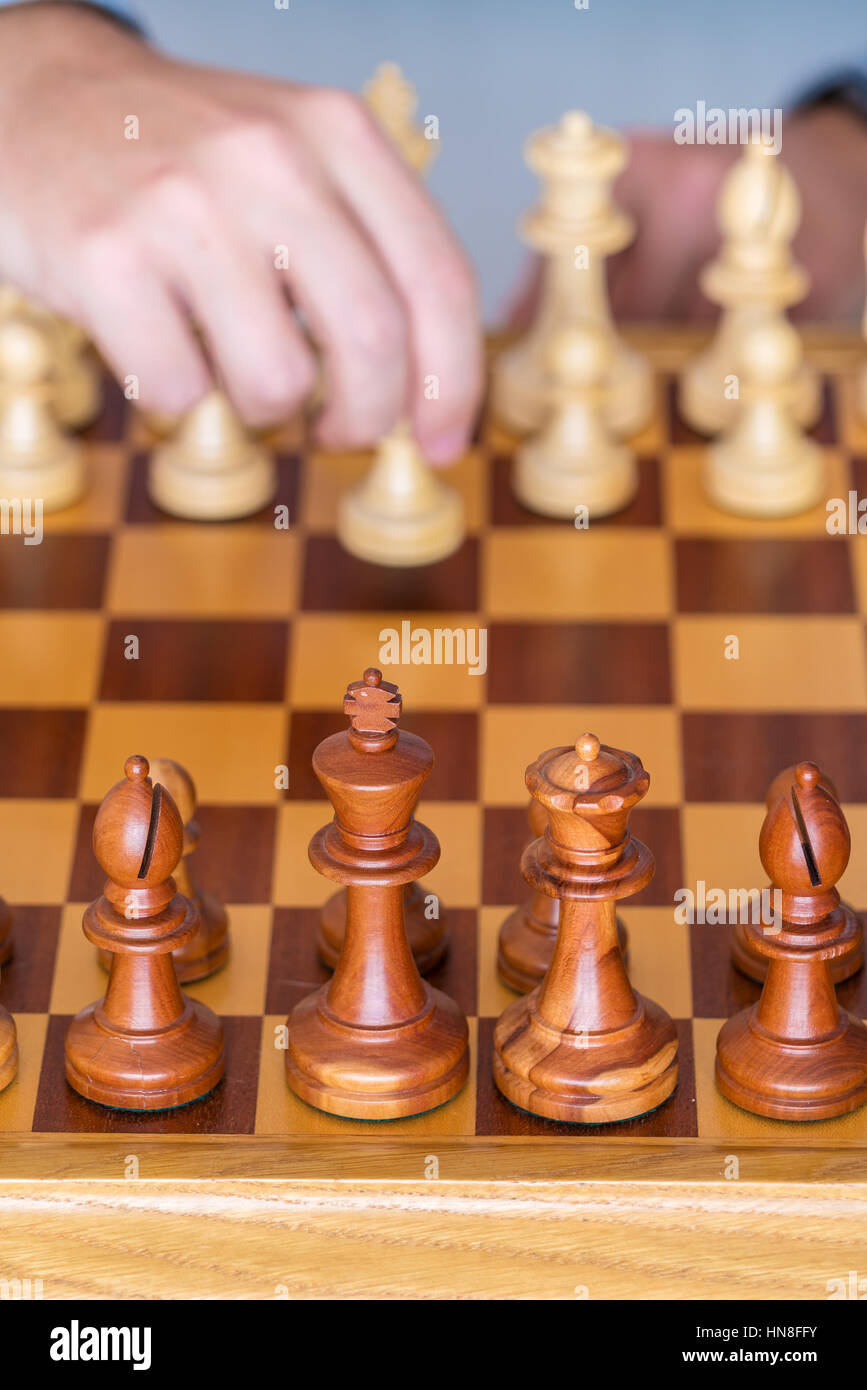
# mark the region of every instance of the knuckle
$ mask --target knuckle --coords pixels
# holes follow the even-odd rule
[[[376,137],[377,127],[374,119],[364,102],[352,92],[336,87],[309,88],[304,97],[309,111],[314,118],[340,134],[357,138]]]
[[[165,216],[188,223],[203,221],[210,211],[210,201],[204,184],[192,169],[171,166],[161,168],[150,175],[139,188],[139,202]]]
[[[238,165],[265,175],[276,172],[283,174],[291,155],[291,137],[285,126],[277,119],[263,112],[250,112],[239,115],[214,138],[227,158]]]
[[[353,351],[358,354],[373,367],[404,357],[407,345],[407,333],[403,315],[397,304],[391,301],[389,297],[384,297],[358,306],[356,313],[347,325],[347,337]]]
[[[133,273],[135,264],[135,253],[129,232],[122,224],[112,219],[80,228],[73,236],[67,248],[68,253],[87,283],[101,280],[121,284]]]

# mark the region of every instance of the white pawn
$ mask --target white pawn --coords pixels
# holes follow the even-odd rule
[[[40,499],[45,512],[59,510],[75,502],[85,490],[86,475],[82,447],[66,435],[58,424],[53,408],[55,384],[52,372],[52,354],[49,333],[40,321],[23,313],[14,313],[0,321],[0,495],[7,499],[25,498]]]
[[[716,211],[723,242],[717,255],[702,271],[699,283],[708,299],[722,306],[722,313],[711,344],[688,363],[680,376],[679,412],[692,427],[711,436],[723,430],[737,412],[738,397],[732,389],[743,342],[760,320],[784,318],[786,309],[803,299],[810,283],[807,274],[793,259],[791,246],[801,218],[801,203],[794,180],[771,146],[751,141],[723,180]],[[797,422],[808,427],[817,421],[821,408],[821,389],[818,375],[809,363],[800,363],[800,386],[790,404]]]
[[[149,494],[156,505],[170,514],[193,520],[230,520],[254,514],[266,506],[273,496],[276,488],[276,469],[270,454],[251,438],[226,395],[214,388],[186,414],[173,437],[156,448],[152,457],[148,480]]]
[[[80,428],[90,423],[99,412],[101,401],[101,387],[100,374],[95,360],[88,348],[85,332],[75,322],[51,315],[50,320],[54,343],[55,365],[55,410],[60,421],[71,428]]]
[[[615,438],[608,420],[608,381],[613,348],[604,327],[587,324],[561,330],[550,345],[547,365],[550,378],[548,402],[551,409],[546,425],[537,437],[517,450],[513,486],[517,499],[530,510],[552,517],[574,518],[578,507],[586,507],[590,517],[606,516],[623,508],[633,499],[639,481],[633,452]]]
[[[740,409],[724,435],[708,448],[705,473],[706,489],[711,499],[725,511],[752,517],[785,517],[806,511],[820,500],[824,486],[823,456],[820,447],[806,437],[794,418],[792,405],[800,387],[799,376],[803,355],[799,336],[785,318],[757,323],[747,335],[741,347]]]
[[[17,1033],[15,1021],[4,1007],[0,1005],[0,1091],[10,1084],[18,1071],[18,1056]]]
[[[337,530],[341,543],[353,555],[375,564],[408,567],[434,563],[447,557],[459,547],[465,535],[462,497],[451,487],[443,483],[425,459],[407,424],[400,424],[379,443],[371,469],[363,481],[340,499]]]

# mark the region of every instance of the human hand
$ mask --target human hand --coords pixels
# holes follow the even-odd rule
[[[473,422],[482,381],[481,335],[475,277],[442,216],[358,99],[342,91],[288,83],[174,62],[93,11],[44,2],[0,11],[0,277],[85,327],[118,377],[137,377],[141,404],[163,415],[182,414],[211,387],[209,359],[242,415],[255,426],[287,417],[316,382],[316,359],[296,309],[325,363],[327,400],[318,425],[319,439],[330,448],[373,443],[401,417],[410,415],[421,446],[434,462],[459,454]],[[424,382],[438,377],[439,398],[427,400]],[[129,116],[138,119],[138,139],[124,138]],[[275,268],[281,246],[287,249],[288,270]]]

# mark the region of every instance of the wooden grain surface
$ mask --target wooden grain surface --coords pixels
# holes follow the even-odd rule
[[[42,1279],[45,1299],[188,1298],[225,1299],[325,1298],[430,1299],[827,1299],[829,1282],[863,1269],[867,1239],[867,1185],[717,1184],[471,1184],[273,1183],[256,1181],[202,1184],[122,1183],[0,1184],[0,1278]]]

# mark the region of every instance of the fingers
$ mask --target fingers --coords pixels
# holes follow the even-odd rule
[[[275,249],[285,247],[287,264],[284,273],[294,299],[326,361],[327,400],[318,425],[319,439],[329,447],[355,447],[375,443],[407,409],[408,326],[401,299],[369,239],[317,166],[287,130],[258,124],[237,130],[211,154],[223,171],[229,162],[237,174],[232,184],[236,207],[248,238],[273,258]]]
[[[353,212],[373,242],[401,296],[409,322],[411,365],[409,408],[420,444],[433,462],[454,458],[465,446],[477,412],[482,386],[482,336],[476,284],[465,256],[430,198],[357,100],[344,93],[320,88],[293,93],[292,121],[298,123]]]
[[[138,262],[128,262],[124,251],[118,256],[113,248],[103,247],[92,268],[83,261],[77,291],[81,298],[73,316],[85,327],[124,389],[145,408],[170,416],[180,415],[192,407],[209,389],[210,375],[186,317],[158,275]]]
[[[191,181],[171,179],[154,193],[140,234],[147,243],[152,260],[179,293],[206,339],[218,379],[247,423],[255,427],[271,424],[290,416],[314,387],[316,372],[314,357],[292,314],[273,263],[227,216],[221,216],[218,204]]]

